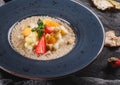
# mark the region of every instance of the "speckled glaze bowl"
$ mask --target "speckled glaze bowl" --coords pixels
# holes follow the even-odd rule
[[[0,68],[14,75],[21,77],[32,79],[52,79],[64,76],[73,73],[82,69],[92,62],[92,61],[96,59],[97,56],[101,51],[103,47],[104,43],[104,29],[100,21],[96,15],[94,13],[84,6],[72,0],[14,0],[0,8],[0,40],[1,38],[0,45]],[[63,57],[57,59],[45,61],[39,60],[34,60],[26,58],[21,55],[13,50],[9,42],[9,36],[10,28],[18,21],[30,16],[36,16],[34,15],[41,16],[48,16],[57,17],[67,21],[70,23],[76,35],[76,40],[74,48],[68,54],[63,56]]]

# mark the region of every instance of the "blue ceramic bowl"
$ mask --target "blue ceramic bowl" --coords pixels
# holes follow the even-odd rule
[[[82,69],[92,62],[92,61],[96,59],[97,56],[101,51],[103,47],[104,43],[104,29],[100,21],[96,15],[90,10],[84,6],[72,0],[14,0],[0,8],[0,40],[1,38],[0,45],[0,68],[10,73],[18,76],[21,77],[32,79],[51,79],[67,75],[73,73]],[[35,16],[33,15],[44,16],[49,16],[61,18],[69,22],[71,25],[76,35],[76,40],[75,47],[68,54],[63,56],[63,57],[57,59],[46,61],[29,59],[22,56],[18,53],[13,50],[9,43],[9,38],[8,34],[10,27],[20,20],[30,16]]]

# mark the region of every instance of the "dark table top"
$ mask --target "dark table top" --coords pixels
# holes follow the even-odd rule
[[[120,83],[120,69],[112,69],[108,67],[108,64],[107,59],[112,56],[116,56],[116,57],[120,58],[120,48],[114,48],[104,47],[102,51],[95,61],[94,61],[88,66],[82,70],[75,73],[71,75],[69,75],[64,78],[53,80],[31,80],[17,77],[10,74],[2,70],[0,70],[0,85],[119,85]],[[105,31],[111,30],[111,29],[115,30],[118,36],[120,35],[120,11],[101,11],[97,9],[96,8],[91,2],[91,0],[77,0],[77,1],[86,6],[90,9],[99,17],[102,22],[103,25],[105,29]],[[0,1],[0,6],[4,4],[5,3],[1,0]],[[8,0],[4,0],[6,1]]]

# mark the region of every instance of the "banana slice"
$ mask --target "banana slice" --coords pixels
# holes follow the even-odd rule
[[[36,32],[32,32],[30,35],[25,38],[25,46],[24,44],[25,48],[29,49],[33,49],[33,48],[37,43],[38,42],[37,33]]]
[[[53,47],[55,50],[59,49],[60,45],[65,41],[63,39],[59,39],[53,46]]]
[[[61,30],[62,37],[63,36],[65,35],[68,34],[67,28],[66,30],[64,26],[60,26]]]

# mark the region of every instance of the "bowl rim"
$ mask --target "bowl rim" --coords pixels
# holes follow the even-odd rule
[[[82,70],[84,68],[94,61],[101,52],[104,46],[105,36],[105,32],[104,27],[102,23],[98,17],[91,9],[77,1],[73,0],[69,0],[71,1],[82,6],[82,7],[86,9],[95,16],[95,17],[98,21],[102,29],[103,34],[103,38],[101,47],[99,51],[93,59],[92,57],[92,59],[89,63],[85,64],[82,68],[81,66]],[[64,77],[67,75],[69,75],[73,73],[66,74],[62,76],[55,77],[47,78],[37,78],[33,77],[20,74],[18,74],[9,70],[5,69],[4,67],[0,66],[0,69],[4,70],[4,71],[9,73],[15,76],[17,76],[23,78],[37,80],[51,80],[59,78]],[[9,4],[10,4],[16,0],[13,0],[9,2],[1,7],[1,8]],[[75,73],[75,72],[74,71],[74,73]]]

